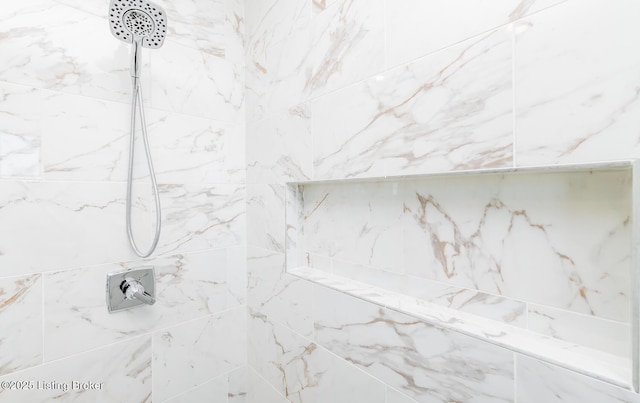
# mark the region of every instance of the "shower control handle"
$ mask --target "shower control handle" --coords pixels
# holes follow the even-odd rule
[[[153,296],[146,292],[143,285],[139,281],[135,279],[130,277],[126,277],[120,285],[120,289],[128,300],[137,300],[149,305],[155,304],[156,300]]]

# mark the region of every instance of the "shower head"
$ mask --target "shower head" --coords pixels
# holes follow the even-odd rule
[[[132,43],[136,42],[147,48],[160,48],[163,44],[166,33],[167,26],[166,13],[161,7],[151,2],[144,0],[111,0],[109,11],[110,28],[113,35],[117,38],[128,43]]]

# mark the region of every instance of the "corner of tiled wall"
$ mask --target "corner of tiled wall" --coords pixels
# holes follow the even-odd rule
[[[151,149],[159,185],[163,216],[161,241],[152,258],[141,260],[130,251],[124,224],[130,105],[129,46],[112,37],[107,22],[109,1],[63,1],[30,0],[7,3],[0,11],[0,155],[0,380],[51,382],[49,389],[37,385],[33,390],[0,390],[0,402],[80,401],[103,402],[200,402],[204,396],[218,403],[244,402],[247,394],[245,143],[244,8],[243,1],[157,0],[166,10],[169,21],[166,41],[160,50],[143,49],[142,81]],[[109,315],[105,304],[106,273],[148,264],[155,266],[157,304]],[[153,232],[153,203],[147,196],[148,176],[140,142],[136,156],[134,231],[144,246]],[[101,390],[86,391],[61,389],[71,381],[102,383]]]

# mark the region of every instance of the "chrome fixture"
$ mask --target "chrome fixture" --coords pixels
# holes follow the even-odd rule
[[[110,313],[135,307],[143,304],[152,305],[156,303],[155,294],[155,279],[153,267],[149,266],[107,274],[107,305]]]
[[[127,232],[130,243],[136,254],[141,257],[147,257],[151,255],[157,246],[159,240],[161,228],[161,210],[159,194],[149,146],[140,81],[141,53],[141,47],[157,49],[163,45],[167,27],[166,12],[159,6],[145,0],[111,0],[109,14],[110,28],[113,36],[132,45],[130,73],[132,78],[132,102],[130,132],[129,162],[127,184],[126,217]],[[138,247],[133,236],[131,218],[135,133],[136,112],[139,107],[143,142],[154,195],[156,211],[156,229],[152,244],[146,252],[141,251]]]

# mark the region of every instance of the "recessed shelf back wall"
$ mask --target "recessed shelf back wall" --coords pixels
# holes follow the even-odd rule
[[[636,273],[638,249],[638,164],[629,160],[611,163],[484,170],[398,177],[288,183],[287,192],[287,229],[286,252],[288,272],[347,293],[413,315],[435,325],[450,328],[472,336],[619,385],[638,390],[638,277]]]

